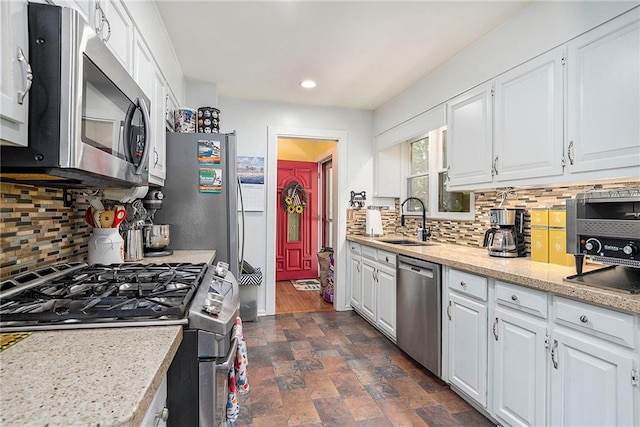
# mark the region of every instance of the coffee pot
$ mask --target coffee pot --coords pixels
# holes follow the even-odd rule
[[[523,231],[524,223],[524,209],[517,209],[497,208],[495,209],[490,209],[489,217],[491,226],[485,233],[483,242],[483,246],[488,248],[489,255],[499,257],[511,257],[526,256]]]

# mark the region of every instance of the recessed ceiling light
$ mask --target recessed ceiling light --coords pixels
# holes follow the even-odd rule
[[[304,88],[310,89],[316,87],[316,82],[312,80],[307,79],[300,82],[300,86],[301,86]]]

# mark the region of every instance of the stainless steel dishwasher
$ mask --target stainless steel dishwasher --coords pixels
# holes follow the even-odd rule
[[[400,348],[423,366],[436,375],[441,378],[441,265],[400,255],[398,259],[397,301],[397,343]]]

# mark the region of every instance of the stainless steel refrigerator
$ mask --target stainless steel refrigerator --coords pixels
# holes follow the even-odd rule
[[[238,207],[238,186],[236,164],[236,134],[190,133],[178,133],[168,132],[166,140],[166,175],[165,184],[162,190],[165,196],[162,207],[155,213],[154,224],[170,224],[170,248],[174,250],[191,250],[216,249],[216,261],[228,262],[230,271],[238,278],[239,264]]]

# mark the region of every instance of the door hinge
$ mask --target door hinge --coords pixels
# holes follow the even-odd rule
[[[564,169],[566,166],[566,157],[564,156],[562,156],[561,163],[562,168]]]
[[[495,89],[492,87],[490,91],[491,96],[493,97],[495,94]]]
[[[637,369],[633,369],[631,372],[631,382],[632,386],[638,386],[640,381],[639,374]]]
[[[544,346],[545,348],[549,348],[550,346],[550,339],[549,335],[545,335],[544,342]]]
[[[566,57],[564,54],[561,59],[561,63],[563,66],[566,65]]]

